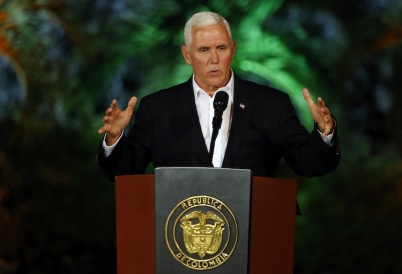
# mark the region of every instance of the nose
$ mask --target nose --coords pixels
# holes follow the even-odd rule
[[[219,62],[219,56],[216,50],[212,50],[211,53],[211,57],[210,59],[211,63],[216,64]]]

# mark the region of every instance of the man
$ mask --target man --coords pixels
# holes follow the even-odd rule
[[[212,130],[213,100],[217,91],[222,90],[228,93],[229,97],[228,107],[224,110],[222,127],[217,138],[213,158],[214,167],[251,169],[254,176],[275,177],[278,161],[283,157],[296,174],[309,177],[323,175],[335,169],[340,157],[334,121],[323,100],[319,97],[316,105],[312,99],[307,89],[302,90],[315,123],[315,128],[310,134],[300,124],[288,95],[277,90],[240,79],[231,71],[231,65],[236,49],[236,43],[232,39],[229,24],[220,15],[209,12],[202,12],[194,15],[187,23],[184,30],[185,42],[181,49],[186,63],[192,66],[194,75],[186,82],[149,95],[143,98],[136,114],[135,122],[126,137],[122,131],[130,122],[137,99],[133,96],[124,111],[120,110],[115,99],[107,110],[103,125],[98,132],[105,135],[103,143],[99,148],[98,161],[105,177],[113,181],[116,175],[144,173],[147,165],[152,162],[155,167],[170,167],[174,166],[193,167],[208,167],[208,153]]]

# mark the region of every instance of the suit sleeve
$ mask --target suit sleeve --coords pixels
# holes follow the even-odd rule
[[[280,118],[280,144],[283,157],[295,173],[302,176],[310,177],[321,176],[334,170],[339,163],[340,157],[337,129],[335,129],[332,141],[334,145],[332,146],[327,145],[322,138],[315,127],[311,133],[308,133],[304,127],[300,123],[295,110],[287,94],[282,103]]]
[[[98,163],[101,169],[102,175],[106,178],[112,181],[115,181],[115,177],[119,175],[144,174],[147,166],[151,160],[152,126],[152,118],[147,104],[145,100],[142,100],[136,113],[135,114],[135,122],[126,136],[123,135],[111,154],[107,157],[104,157],[104,153],[102,145],[99,146],[98,151]]]

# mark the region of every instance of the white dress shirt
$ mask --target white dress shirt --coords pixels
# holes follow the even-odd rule
[[[211,98],[205,91],[200,88],[194,79],[193,75],[193,87],[196,107],[203,135],[207,149],[210,150],[210,145],[212,133],[212,122],[214,115],[214,111],[213,102],[215,98],[216,93],[221,90],[226,92],[229,96],[228,103],[227,107],[223,114],[222,119],[222,124],[215,142],[215,146],[212,161],[214,167],[222,167],[223,160],[225,153],[228,141],[231,122],[231,116],[233,101],[233,88],[234,86],[233,73],[228,83],[225,87],[219,88]]]

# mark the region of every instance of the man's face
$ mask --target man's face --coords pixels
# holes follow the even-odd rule
[[[216,90],[226,85],[230,79],[231,73],[231,65],[234,55],[236,46],[235,42],[231,42],[228,32],[223,24],[201,27],[194,27],[192,30],[192,43],[188,49],[184,44],[182,47],[182,53],[187,63],[191,65],[194,73],[195,79],[198,85],[210,95],[212,96]]]

